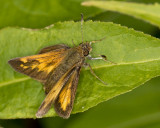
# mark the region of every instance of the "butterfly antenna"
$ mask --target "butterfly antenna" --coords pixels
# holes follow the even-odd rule
[[[82,44],[83,42],[83,25],[84,19],[83,18],[83,14],[81,12],[81,30],[82,40]]]

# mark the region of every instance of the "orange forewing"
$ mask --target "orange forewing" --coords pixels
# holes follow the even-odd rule
[[[30,56],[20,58],[16,58],[9,61],[9,63],[13,68],[19,72],[20,72],[29,76],[43,83],[45,82],[47,77],[49,73],[54,71],[54,70],[62,61],[66,54],[64,53],[68,50],[66,49],[60,48],[62,49],[57,49],[52,51],[41,54]]]

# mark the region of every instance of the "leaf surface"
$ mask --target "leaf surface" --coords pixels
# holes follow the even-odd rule
[[[159,103],[160,95],[160,87],[159,85],[160,81],[160,77],[157,77],[147,82],[143,85],[139,87],[132,91],[132,92],[121,95],[112,99],[107,102],[102,103],[91,109],[83,113],[77,114],[72,115],[68,120],[65,120],[61,118],[44,118],[40,120],[41,125],[48,128],[53,128],[53,123],[56,128],[87,128],[98,128],[96,127],[105,128],[154,128],[152,127],[157,128],[160,126],[159,121],[160,123],[160,108],[159,110],[160,102]],[[2,121],[2,126],[5,126],[5,120],[4,123]]]
[[[78,86],[77,93],[72,113],[82,112],[96,105],[101,102],[108,100],[114,97],[132,90],[144,83],[152,78],[160,75],[160,40],[125,27],[111,23],[89,21],[84,23],[83,29],[84,35],[84,40],[87,41],[98,40],[107,37],[102,41],[91,45],[93,49],[91,53],[92,57],[97,57],[99,55],[106,55],[108,59],[116,64],[109,63],[102,60],[87,60],[91,65],[98,76],[109,85],[104,85],[91,74],[88,68],[84,68],[82,69]],[[61,23],[57,23],[52,27],[48,29],[38,30],[15,28],[5,28],[0,31],[0,57],[1,61],[0,66],[0,110],[0,119],[19,118],[35,118],[35,114],[39,107],[45,96],[44,92],[40,83],[26,76],[16,72],[7,64],[7,60],[17,57],[29,56],[30,55],[37,54],[40,49],[47,46],[63,43],[73,47],[72,39],[77,46],[82,41],[81,36],[81,26],[80,22],[65,22]],[[53,108],[52,108],[46,116],[54,116],[56,115]]]

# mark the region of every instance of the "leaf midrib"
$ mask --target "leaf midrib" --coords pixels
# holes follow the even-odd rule
[[[158,59],[154,59],[141,61],[135,62],[126,63],[122,63],[107,65],[101,66],[93,67],[93,69],[97,69],[109,67],[115,66],[128,65],[137,64],[141,64],[150,62],[159,61],[160,59],[159,57]],[[19,78],[4,82],[0,83],[0,87],[6,86],[11,84],[20,82],[25,81],[31,79],[30,77],[21,77],[23,78]],[[84,70],[90,70],[88,68]]]
[[[121,63],[119,63],[115,64],[117,63],[109,65],[99,66],[94,67],[94,69],[96,69],[108,67],[117,66],[126,65],[139,64],[148,63],[149,62],[160,61],[160,58],[156,59],[146,60],[135,62]]]

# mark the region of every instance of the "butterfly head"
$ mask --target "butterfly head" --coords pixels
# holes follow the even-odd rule
[[[92,49],[91,44],[90,42],[88,42],[80,44],[82,48],[83,54],[84,56],[88,56]]]

